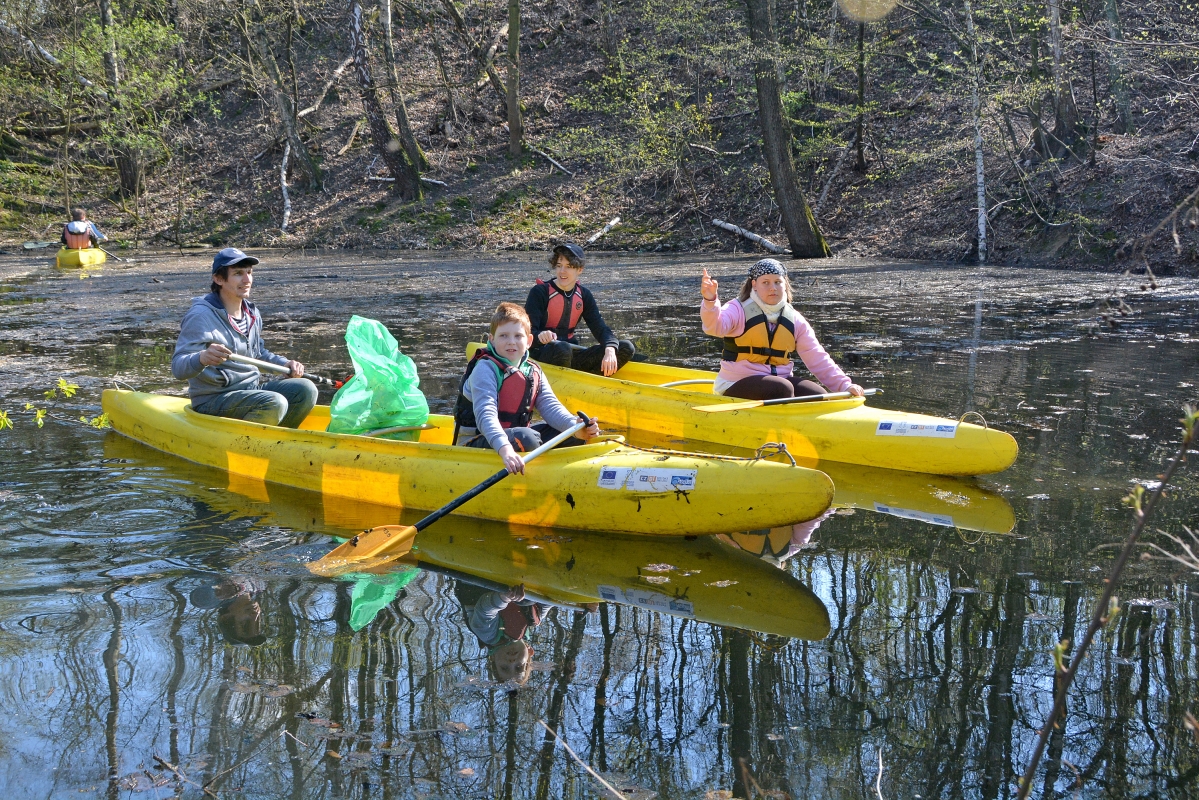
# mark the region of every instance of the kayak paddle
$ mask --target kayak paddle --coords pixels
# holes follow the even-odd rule
[[[287,367],[236,354],[230,354],[225,358],[232,361],[250,365],[262,370],[278,374],[290,374],[291,370]],[[318,384],[325,384],[339,389],[344,382],[331,380],[327,378],[305,372],[304,377]]]
[[[372,566],[400,557],[411,549],[412,541],[418,533],[507,477],[509,473],[506,466],[479,484],[411,526],[385,525],[366,530],[338,546],[320,559],[307,565],[309,570],[315,574],[327,577],[362,568],[365,560]],[[525,465],[572,436],[590,423],[585,414],[579,411],[579,422],[520,458]]]
[[[96,244],[96,248],[100,250],[106,254],[119,262],[125,263],[126,262],[132,262],[132,259],[128,259],[121,257],[117,256],[111,252],[100,246]]]
[[[692,407],[692,410],[714,413],[745,410],[766,406],[808,402],[816,402],[845,399],[853,397],[849,391],[826,394],[811,395],[763,400],[754,400],[735,403],[729,403]],[[881,389],[864,389],[864,396],[870,396],[883,393]]]
[[[33,249],[43,249],[55,244],[55,242],[49,241],[28,241],[23,243],[23,248],[28,250]]]

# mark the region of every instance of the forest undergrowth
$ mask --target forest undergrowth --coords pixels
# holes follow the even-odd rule
[[[688,0],[513,0],[506,6],[427,0],[365,7],[365,48],[388,124],[403,134],[400,101],[423,159],[420,198],[402,197],[378,144],[354,64],[345,3],[261,1],[237,7],[213,0],[98,0],[99,6],[0,2],[0,243],[56,239],[68,207],[84,206],[119,246],[536,249],[564,239],[583,240],[617,215],[623,220],[595,246],[615,250],[721,252],[758,248],[711,224],[718,218],[786,244],[764,156],[744,6]],[[902,2],[880,21],[859,24],[829,0],[782,0],[773,7],[794,163],[821,230],[836,255],[973,261],[979,258],[972,89],[978,87],[980,148],[985,171],[987,258],[991,262],[1199,274],[1199,209],[1189,197],[1199,183],[1199,8],[1186,2],[1000,2],[974,11],[968,28],[959,3]],[[518,19],[521,155],[511,157],[507,30]],[[1136,242],[1182,204],[1167,233],[1138,249]]]

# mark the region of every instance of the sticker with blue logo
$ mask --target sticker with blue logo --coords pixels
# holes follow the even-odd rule
[[[642,588],[625,588],[609,585],[598,585],[598,595],[605,601],[631,605],[651,611],[690,618],[694,618],[694,607],[691,601]]]
[[[931,423],[891,420],[882,420],[877,423],[876,436],[896,436],[938,438],[955,438],[958,423],[954,422],[941,423],[936,421]]]
[[[875,502],[873,507],[877,512],[901,518],[921,521],[933,525],[948,527],[956,527],[952,516],[924,512],[887,505]]]
[[[658,493],[680,491],[693,491],[696,487],[698,470],[659,468],[636,468],[601,466],[598,483],[598,488],[611,489],[623,489],[628,491]]]

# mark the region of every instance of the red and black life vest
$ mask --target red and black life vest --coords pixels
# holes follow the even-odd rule
[[[472,373],[481,361],[490,362],[497,370],[500,377],[498,396],[499,422],[504,429],[528,426],[539,394],[542,381],[541,369],[534,363],[526,359],[524,365],[528,367],[528,373],[518,367],[511,366],[496,356],[487,348],[479,348],[468,365],[461,384],[455,411],[455,418],[458,426],[478,429],[472,401],[467,399],[463,391]]]
[[[576,283],[570,293],[563,293],[555,283],[538,280],[539,284],[546,285],[548,294],[546,318],[546,329],[554,330],[560,342],[572,339],[576,328],[582,316],[584,303],[580,284]]]
[[[75,223],[68,223],[64,228],[63,233],[63,237],[65,241],[65,247],[69,249],[86,249],[91,248],[90,225],[84,223],[85,227],[82,232],[74,232],[71,229]]]
[[[503,634],[512,640],[520,640],[530,625],[536,628],[541,622],[541,617],[536,605],[524,606],[513,601],[500,610],[499,617]]]

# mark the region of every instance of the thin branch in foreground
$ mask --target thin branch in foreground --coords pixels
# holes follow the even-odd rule
[[[542,720],[537,721],[544,729],[552,735],[557,742],[561,744],[568,754],[589,774],[614,796],[620,800],[628,800],[618,790],[605,780],[580,758],[559,735]]]
[[[1141,534],[1147,525],[1176,470],[1185,460],[1188,451],[1194,441],[1196,423],[1199,419],[1199,412],[1187,405],[1182,419],[1183,435],[1179,449],[1171,460],[1156,487],[1145,500],[1144,487],[1138,485],[1127,498],[1133,507],[1133,526],[1104,585],[1104,589],[1096,603],[1091,620],[1068,667],[1064,669],[1058,667],[1054,705],[1039,733],[1037,742],[1025,772],[1019,781],[1017,800],[1026,800],[1031,790],[1033,777],[1052,731],[1056,729],[1065,709],[1066,696],[1096,632],[1106,625],[1113,613],[1112,604],[1116,587]]]

